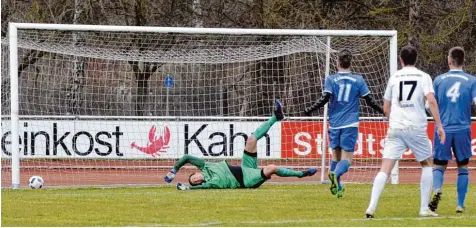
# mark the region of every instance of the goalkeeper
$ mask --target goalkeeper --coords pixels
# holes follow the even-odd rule
[[[216,162],[206,162],[202,159],[189,155],[185,155],[176,163],[174,167],[165,177],[165,181],[169,183],[174,179],[175,175],[183,165],[189,163],[199,168],[201,172],[192,173],[189,177],[189,186],[179,183],[177,185],[178,190],[203,189],[250,188],[257,188],[270,178],[275,174],[282,177],[298,177],[300,178],[314,175],[318,171],[314,168],[303,171],[296,171],[284,168],[280,168],[274,165],[268,165],[262,169],[258,169],[257,146],[257,141],[264,136],[275,122],[282,120],[284,116],[280,102],[276,100],[276,107],[273,116],[266,122],[261,125],[248,139],[245,146],[245,149],[241,163],[241,166],[235,166],[229,165],[226,161]]]

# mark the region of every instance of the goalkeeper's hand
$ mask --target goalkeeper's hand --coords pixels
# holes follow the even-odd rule
[[[168,173],[167,174],[164,178],[167,183],[168,183],[172,182],[175,177],[175,175],[177,171],[176,172],[175,168],[173,169]]]
[[[180,190],[190,190],[190,187],[180,183],[177,183],[177,189]]]

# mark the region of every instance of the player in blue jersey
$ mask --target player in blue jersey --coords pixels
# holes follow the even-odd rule
[[[465,73],[462,69],[464,63],[465,53],[462,47],[455,47],[449,50],[448,58],[449,72],[438,76],[434,82],[435,96],[437,100],[441,117],[441,121],[446,133],[446,140],[444,144],[441,144],[437,134],[435,132],[434,149],[433,157],[435,166],[433,170],[433,196],[429,206],[432,211],[436,211],[439,202],[442,196],[442,187],[444,174],[449,160],[452,160],[452,150],[455,157],[458,168],[457,189],[457,205],[456,212],[461,213],[465,211],[464,201],[468,188],[468,162],[472,155],[471,148],[471,106],[473,101],[476,101],[476,80],[472,75]]]
[[[347,172],[350,166],[358,134],[358,129],[360,110],[360,98],[364,98],[368,105],[383,115],[383,109],[376,103],[372,97],[365,81],[361,75],[350,72],[352,58],[352,54],[347,50],[343,50],[338,53],[337,73],[326,78],[325,85],[322,97],[305,110],[305,114],[309,116],[313,111],[322,107],[330,100],[330,110],[329,119],[330,127],[329,131],[330,145],[332,149],[332,159],[328,176],[331,182],[330,192],[340,198],[343,196],[344,188],[340,183],[340,177]]]

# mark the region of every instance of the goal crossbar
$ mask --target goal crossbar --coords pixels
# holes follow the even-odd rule
[[[85,31],[125,32],[140,32],[163,33],[207,34],[224,34],[247,35],[288,35],[311,36],[388,36],[388,37],[397,35],[397,30],[326,30],[304,29],[254,29],[232,28],[206,28],[184,27],[162,27],[140,26],[120,26],[98,25],[63,24],[22,23],[10,23],[9,25],[19,29],[53,30]]]

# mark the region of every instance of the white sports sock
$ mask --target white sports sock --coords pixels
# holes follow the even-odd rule
[[[428,205],[430,200],[430,196],[432,188],[433,182],[433,168],[431,167],[423,167],[422,170],[420,187],[421,195],[421,202],[420,213],[429,209]]]
[[[385,186],[388,175],[387,174],[383,172],[379,172],[375,178],[374,181],[372,189],[371,198],[369,206],[367,210],[368,211],[373,212],[376,210],[379,199],[380,196]]]

